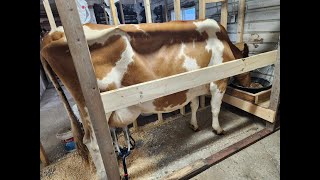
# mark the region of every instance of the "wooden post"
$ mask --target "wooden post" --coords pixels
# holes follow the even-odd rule
[[[40,159],[43,164],[44,162],[44,166],[45,166],[49,165],[49,161],[46,153],[45,152],[45,151],[42,145],[41,140],[40,143]]]
[[[243,38],[244,24],[244,19],[246,7],[246,0],[239,0],[238,16],[238,20],[237,37],[237,42],[243,42]]]
[[[181,20],[180,7],[180,0],[174,0],[174,5],[175,19],[177,20]]]
[[[228,14],[228,0],[225,0],[220,3],[222,3],[221,6],[221,17],[220,24],[225,27],[226,31],[227,30],[227,26]]]
[[[205,0],[199,0],[199,19],[205,19],[205,7],[206,3]]]
[[[125,24],[124,12],[123,11],[122,2],[123,1],[119,0],[120,11],[122,22],[122,24]]]
[[[239,0],[238,14],[237,35],[237,42],[243,42],[244,25],[245,9],[245,0]]]
[[[167,5],[168,7],[167,3],[167,0],[164,0],[164,11],[165,21],[168,22],[168,12]]]
[[[91,62],[91,56],[89,51],[88,46],[80,20],[75,1],[56,0],[57,7],[64,30],[65,34],[75,67],[85,101],[85,106],[87,107],[92,126],[94,131],[104,166],[107,177],[108,180],[119,180],[120,174],[115,152],[112,144],[112,140],[110,131],[108,123],[101,99],[100,93],[94,71],[93,66]],[[111,7],[114,6],[111,2]]]
[[[134,131],[138,131],[139,127],[137,122],[137,118],[135,121],[134,119],[133,126]]]
[[[145,11],[146,19],[147,24],[148,23],[152,23],[152,18],[151,14],[150,1],[148,0],[144,0]]]
[[[51,29],[56,29],[56,24],[54,19],[53,14],[51,10],[50,4],[49,4],[48,0],[42,0],[47,16]]]
[[[267,122],[266,127],[272,130],[273,130],[276,128],[277,122],[279,120],[277,117],[278,109],[280,101],[280,38],[279,36],[278,50],[277,59],[275,65],[273,82],[272,87],[270,101],[269,109],[270,109],[276,112],[275,115],[275,119],[273,123],[271,123]]]
[[[118,25],[119,24],[118,21],[116,7],[114,3],[114,0],[109,0],[110,8],[114,24],[114,25]]]

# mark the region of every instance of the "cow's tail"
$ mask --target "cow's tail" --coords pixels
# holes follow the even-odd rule
[[[47,61],[40,55],[40,59],[45,70],[57,91],[62,101],[65,101],[64,104],[68,114],[70,118],[71,128],[73,134],[74,142],[75,142],[78,153],[85,162],[87,164],[89,164],[89,153],[88,149],[84,143],[83,142],[84,132],[82,131],[80,122],[77,119],[72,110],[72,109],[69,104],[65,95],[56,78],[52,78],[56,76],[53,72],[53,71]]]

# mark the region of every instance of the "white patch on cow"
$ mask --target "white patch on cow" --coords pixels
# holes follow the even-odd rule
[[[224,48],[223,43],[217,38],[216,33],[220,31],[220,28],[218,24],[215,20],[209,19],[207,19],[203,21],[193,22],[196,26],[197,27],[196,30],[201,33],[205,31],[208,35],[208,40],[205,42],[207,43],[205,48],[209,53],[210,49],[213,55],[210,60],[209,65],[214,65],[222,63],[223,59],[222,57]]]
[[[178,56],[179,58],[184,57],[184,61],[183,66],[187,71],[191,71],[197,69],[201,68],[199,67],[201,66],[198,66],[196,59],[190,57],[185,54],[184,50],[186,47],[186,46],[183,42],[181,45],[181,48]]]
[[[121,55],[121,56],[120,60],[116,62],[116,64],[108,74],[101,80],[97,79],[98,85],[100,87],[98,88],[103,90],[107,88],[109,84],[115,83],[116,87],[119,88],[121,87],[121,83],[122,79],[128,68],[128,65],[133,62],[133,58],[134,54],[133,50],[127,37],[128,36],[122,36],[122,37],[126,44],[126,48],[124,52]]]
[[[104,45],[103,44],[112,36],[115,35],[124,35],[127,34],[120,29],[121,28],[115,27],[111,27],[106,29],[98,30],[94,30],[85,25],[83,25],[83,29],[85,36],[86,39],[89,46],[95,44],[95,43]],[[54,32],[64,32],[64,30],[62,26],[60,26],[53,30],[51,30],[49,34],[51,34]],[[64,41],[67,42],[66,37],[64,37]]]
[[[212,126],[215,131],[216,129],[216,131],[219,135],[223,130],[220,126],[219,122],[218,117],[220,110],[221,105],[224,92],[220,92],[217,85],[213,82],[211,82],[210,85],[210,90],[212,98],[211,97],[211,102],[212,120]]]
[[[135,106],[132,106],[125,108],[114,111],[114,112],[113,120],[118,122],[116,123],[118,126],[125,127],[130,124],[137,119],[138,116],[140,115],[141,111],[139,107],[134,105]]]

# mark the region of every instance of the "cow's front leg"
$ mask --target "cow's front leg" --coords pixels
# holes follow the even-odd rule
[[[212,96],[211,101],[212,120],[212,124],[213,130],[216,134],[223,134],[224,132],[219,123],[218,117],[220,110],[221,105],[223,96],[225,92],[227,85],[227,79],[223,79],[225,80],[220,80],[215,82],[211,82],[210,85],[210,91]]]
[[[198,131],[199,130],[198,127],[196,114],[199,107],[199,99],[200,98],[196,97],[192,100],[191,101],[191,113],[192,111],[191,117],[190,126],[194,131]]]

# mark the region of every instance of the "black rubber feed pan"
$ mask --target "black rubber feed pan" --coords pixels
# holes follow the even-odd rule
[[[262,87],[256,87],[258,88],[252,87],[244,87],[238,84],[238,83],[234,78],[231,82],[230,86],[234,88],[235,88],[252,93],[254,94],[271,88],[272,84],[268,80],[261,78],[255,77],[251,77],[252,84],[253,83],[258,83],[262,85]]]

